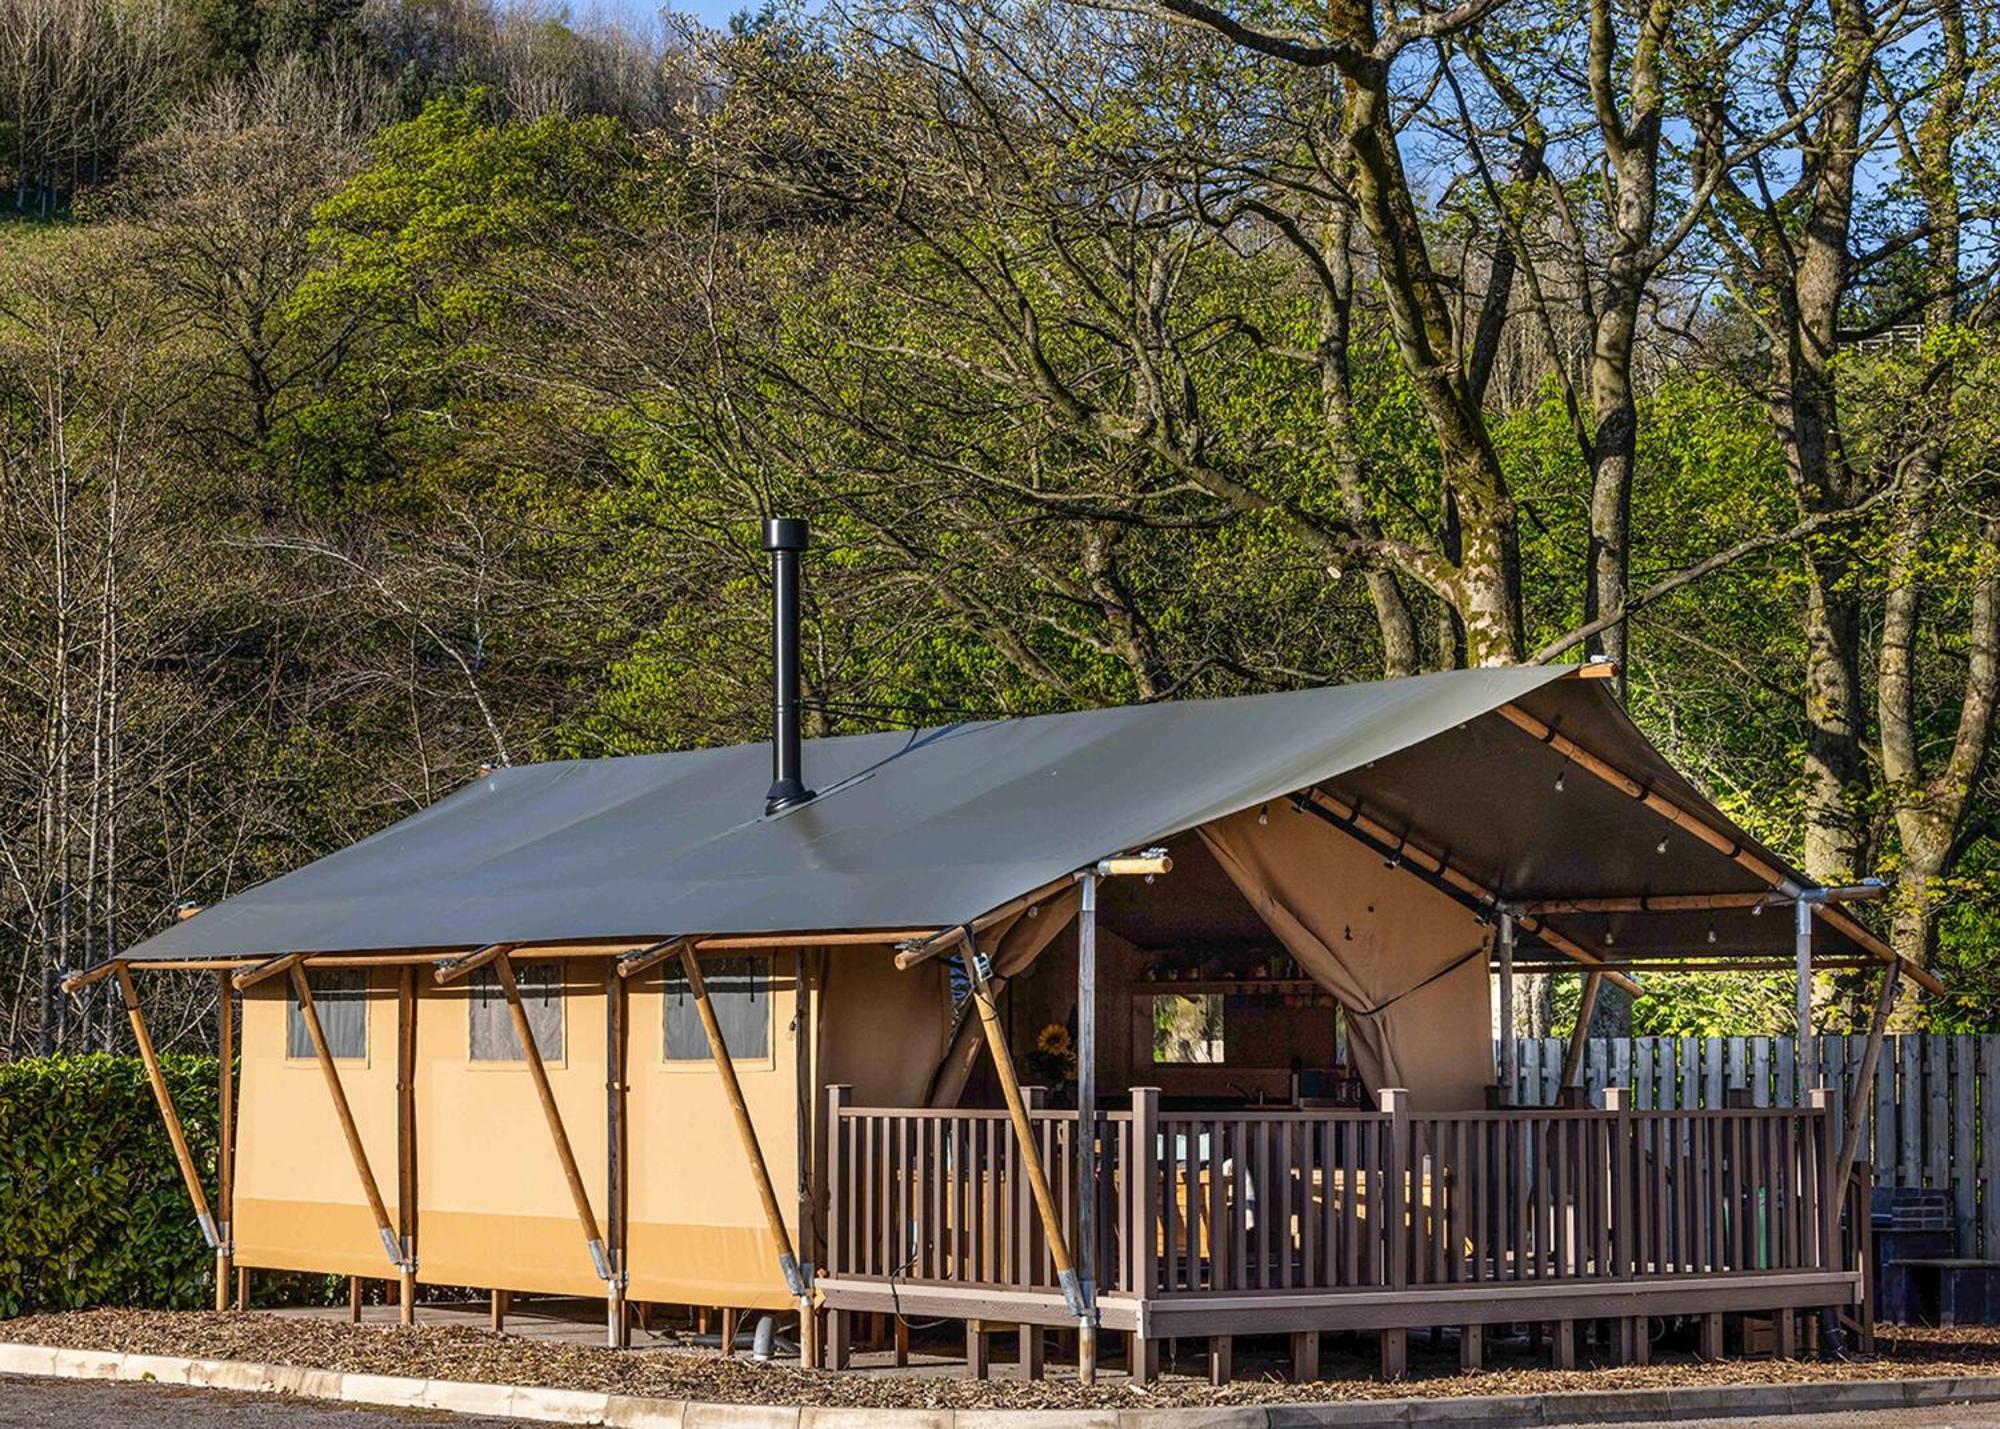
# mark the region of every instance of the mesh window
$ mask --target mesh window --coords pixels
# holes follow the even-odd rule
[[[741,1060],[758,1060],[770,1057],[770,995],[767,959],[752,957],[702,959],[702,974],[730,1057]],[[667,971],[665,987],[665,1045],[667,1061],[709,1060],[711,1053],[699,1013],[684,973],[674,966]]]
[[[367,1055],[367,974],[365,969],[307,970],[307,980],[330,1054],[337,1059],[360,1060]],[[316,1055],[294,987],[287,983],[287,1058],[312,1060]]]
[[[470,1056],[473,1061],[523,1062],[524,1054],[517,1037],[508,1003],[496,971],[489,966],[478,970],[471,978],[470,1013]],[[554,963],[515,964],[514,971],[523,1007],[537,1048],[545,1061],[560,1061],[564,1054],[561,968]]]

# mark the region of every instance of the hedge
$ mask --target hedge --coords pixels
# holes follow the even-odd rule
[[[140,1061],[100,1054],[0,1063],[0,1315],[112,1305],[157,1308],[196,1308],[212,1303],[213,1261],[194,1216]],[[212,1197],[215,1183],[217,1062],[213,1057],[165,1056],[161,1062],[193,1154]]]

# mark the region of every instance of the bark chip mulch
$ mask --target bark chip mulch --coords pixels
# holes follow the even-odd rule
[[[711,1402],[882,1408],[1056,1408],[1225,1405],[1328,1400],[1523,1394],[2000,1374],[2000,1329],[1894,1330],[1880,1336],[1878,1358],[1834,1363],[1739,1358],[1706,1365],[1682,1354],[1661,1354],[1649,1367],[1551,1370],[1526,1357],[1474,1374],[1459,1373],[1453,1350],[1413,1350],[1411,1379],[1393,1384],[1369,1377],[1368,1341],[1328,1343],[1320,1382],[1294,1385],[1271,1374],[1216,1388],[1195,1377],[1170,1375],[1148,1390],[1120,1381],[1085,1390],[1052,1360],[1048,1379],[1039,1383],[905,1377],[883,1372],[832,1373],[666,1350],[618,1351],[504,1337],[461,1326],[401,1328],[267,1314],[99,1310],[31,1316],[0,1324],[0,1339],[45,1346],[293,1365],[335,1371],[590,1390]]]

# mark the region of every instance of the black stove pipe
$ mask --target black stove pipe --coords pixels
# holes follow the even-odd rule
[[[764,548],[772,554],[772,627],[774,670],[773,697],[773,782],[767,794],[766,814],[774,814],[812,799],[815,793],[804,785],[800,717],[800,561],[809,541],[807,521],[791,518],[768,518],[764,526]]]

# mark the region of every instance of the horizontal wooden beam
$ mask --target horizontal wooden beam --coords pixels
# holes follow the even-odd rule
[[[238,991],[245,991],[269,979],[286,974],[294,967],[305,960],[307,955],[302,953],[291,953],[268,958],[236,974],[231,981]]]
[[[1789,898],[1804,891],[1787,871],[1744,845],[1740,840],[1715,828],[1668,796],[1654,790],[1517,705],[1507,704],[1497,710],[1503,718],[1596,778],[1641,803],[1663,819],[1728,858]],[[1815,914],[1884,962],[1899,956],[1880,938],[1836,905],[1816,902]],[[1912,979],[1935,994],[1944,994],[1944,986],[1934,975],[1905,959],[1903,968]]]
[[[1139,854],[1118,856],[1102,860],[1096,866],[1096,872],[1102,876],[1155,876],[1170,873],[1173,867],[1171,858],[1162,850],[1149,850]]]

